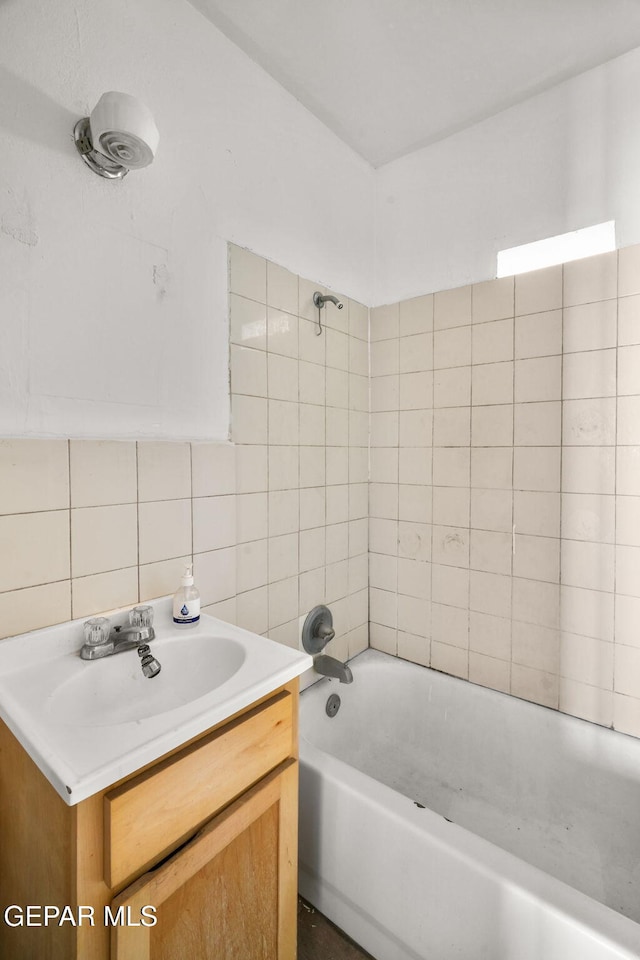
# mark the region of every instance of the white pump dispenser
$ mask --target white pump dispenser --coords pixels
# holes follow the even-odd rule
[[[185,571],[181,579],[181,586],[174,595],[173,602],[173,621],[176,626],[195,626],[200,620],[200,594],[194,586],[193,565],[189,564],[185,567]]]

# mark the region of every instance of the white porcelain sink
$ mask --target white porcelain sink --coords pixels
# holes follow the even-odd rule
[[[136,649],[94,661],[78,660],[78,670],[58,685],[46,703],[46,713],[56,722],[100,727],[140,720],[168,712],[197,700],[220,687],[236,674],[244,662],[247,650],[236,640],[204,634],[191,638],[182,631],[177,636],[152,642],[152,653],[161,664],[161,672],[151,680],[143,676]]]
[[[173,627],[170,597],[153,602],[156,638],[150,643],[152,655],[161,662],[161,674],[149,679],[143,676],[136,649],[92,661],[81,660],[79,652],[83,642],[83,620],[78,620],[0,641],[0,716],[64,800],[72,805],[122,779],[258,700],[313,666],[309,655],[205,615],[197,626],[184,630]],[[127,610],[112,618],[112,624],[127,623]]]

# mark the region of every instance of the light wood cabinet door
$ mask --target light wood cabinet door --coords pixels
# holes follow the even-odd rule
[[[112,960],[282,960],[296,960],[297,867],[297,813],[298,767],[296,760],[289,759],[203,827],[189,843],[123,891],[110,905],[113,916],[141,924],[143,906],[154,906],[157,923],[153,926],[114,925],[112,935]]]

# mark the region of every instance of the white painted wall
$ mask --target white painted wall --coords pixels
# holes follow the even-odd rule
[[[356,299],[367,301],[372,287],[373,171],[222,35],[185,0],[111,0],[103,5],[91,0],[0,1],[0,436],[49,436],[225,438],[228,427],[226,240],[231,240]],[[151,167],[115,184],[96,177],[80,162],[70,135],[75,121],[90,111],[103,90],[122,90],[143,98],[153,112],[162,136],[156,161]]]
[[[377,171],[375,285],[372,301],[376,304],[391,303],[412,296],[494,278],[498,250],[615,218],[618,247],[640,242],[640,48],[633,51],[454,136],[383,167]]]

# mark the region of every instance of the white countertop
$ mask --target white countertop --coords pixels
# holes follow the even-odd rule
[[[152,602],[156,637],[150,644],[152,654],[165,663],[158,677],[143,679],[136,648],[98,661],[81,660],[78,653],[83,642],[83,618],[0,641],[0,716],[66,803],[73,805],[129,775],[298,676],[312,665],[312,659],[306,654],[203,614],[198,626],[176,629],[171,620],[171,597]],[[233,674],[207,692],[207,671],[215,668],[215,651],[207,648],[219,641],[222,660],[225,643],[234,649]],[[112,623],[127,623],[127,611],[113,617]],[[194,683],[195,697],[190,699],[189,685]],[[187,679],[180,674],[183,661]]]

